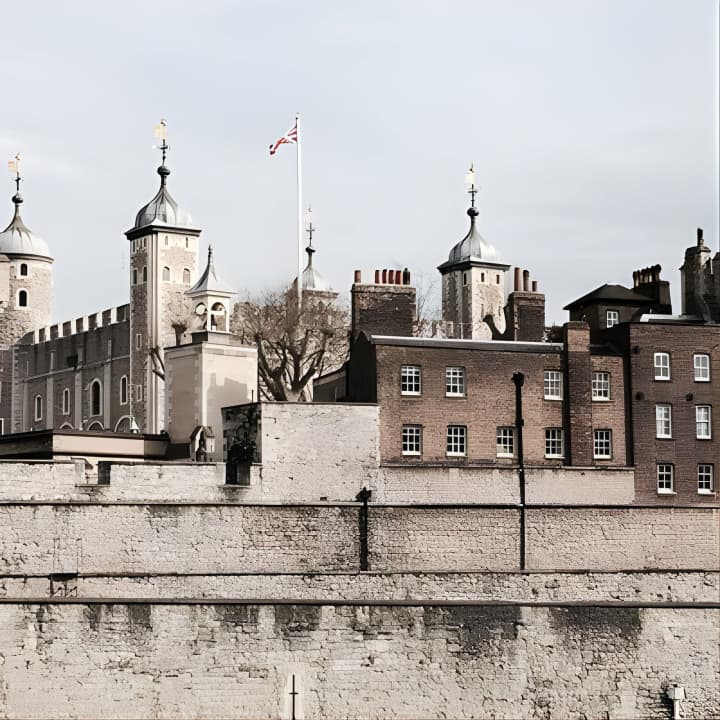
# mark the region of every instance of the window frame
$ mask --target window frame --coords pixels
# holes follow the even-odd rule
[[[671,365],[671,358],[669,352],[661,351],[653,353],[654,379],[655,381],[668,382],[672,380]],[[667,360],[667,365],[665,366],[662,361],[665,357]],[[667,375],[662,373],[667,369]]]
[[[163,266],[162,273],[162,281],[165,282],[171,282],[172,275],[171,268],[168,266]]]
[[[135,387],[135,401],[140,402],[144,401],[143,400],[143,385],[141,384],[137,384],[133,387]]]
[[[69,388],[64,388],[62,392],[62,413],[65,417],[70,414],[70,392]]]
[[[29,294],[27,289],[23,287],[17,289],[16,296],[16,307],[21,308],[25,308],[29,307]],[[25,298],[24,299],[24,303],[21,302],[21,297]]]
[[[619,324],[619,310],[606,309],[606,328],[611,328]]]
[[[612,429],[607,428],[593,429],[593,459],[602,460],[609,460],[613,457],[612,434]],[[600,443],[607,447],[607,454],[602,454],[598,450]],[[601,440],[598,436],[602,433],[606,434],[606,440]]]
[[[90,383],[88,387],[89,411],[88,417],[99,417],[103,415],[103,387],[101,381],[95,377]],[[95,412],[95,388],[98,388],[97,395],[97,412]]]
[[[543,377],[543,400],[563,400],[564,389],[563,386],[563,376],[562,371],[553,369],[548,370],[544,370]],[[553,388],[556,383],[559,388],[558,394],[550,394],[548,388]]]
[[[674,465],[671,463],[656,463],[656,478],[657,494],[675,494],[674,483]],[[662,481],[663,485],[661,488],[661,482]],[[669,483],[669,487],[665,486]]]
[[[422,455],[422,425],[416,424],[403,424],[402,428],[401,443],[401,454],[404,456],[413,456],[417,457]],[[417,449],[409,449],[411,445]]]
[[[43,420],[43,399],[41,394],[36,394],[33,401],[34,419],[35,423]]]
[[[19,265],[18,272],[18,277],[27,277],[29,276],[28,267],[27,263],[22,261]]]
[[[656,432],[655,439],[672,439],[672,405],[668,403],[657,403],[655,406]],[[661,431],[659,422],[663,422],[663,431],[665,422],[667,422],[667,433]],[[667,409],[667,418],[660,418],[661,409]]]
[[[513,426],[498,426],[496,429],[496,456],[503,458],[515,458],[515,432],[516,428]],[[509,453],[507,447],[511,447]]]
[[[592,401],[597,402],[607,402],[611,400],[610,391],[610,385],[611,381],[610,376],[610,372],[606,371],[593,371],[591,378],[591,389]],[[603,390],[607,393],[603,395],[599,393]],[[604,375],[604,379],[599,377]]]
[[[445,371],[445,397],[466,397],[465,366],[446,366]],[[454,386],[461,388],[461,390],[453,391],[449,390],[449,388]],[[453,373],[455,376],[453,379]]]
[[[710,371],[710,355],[706,353],[694,353],[693,356],[694,382],[711,382]],[[698,366],[698,360],[702,358],[706,361],[706,366],[703,368]],[[705,373],[705,376],[698,376],[698,370]]]
[[[550,459],[564,459],[564,432],[562,427],[549,427],[545,429],[545,450],[544,457]],[[559,453],[550,452],[551,444],[557,444],[559,441]]]
[[[695,419],[696,439],[701,440],[712,440],[712,406],[707,404],[695,405]],[[701,434],[700,430],[703,425],[707,425],[707,434]],[[699,419],[703,411],[707,411],[706,419]]]
[[[446,457],[467,457],[468,443],[468,439],[467,426],[458,424],[448,424],[446,431]],[[450,447],[460,447],[462,444],[462,450],[451,450]]]
[[[697,482],[697,490],[698,494],[714,494],[714,463],[698,463]],[[701,483],[707,483],[707,487],[703,487]]]
[[[422,367],[419,365],[411,365],[401,365],[400,374],[400,394],[403,396],[422,396]],[[407,389],[412,385],[413,387],[417,386],[417,390],[411,389]]]
[[[129,389],[128,376],[124,375],[120,377],[119,390],[119,405],[127,405],[129,398],[128,387]]]

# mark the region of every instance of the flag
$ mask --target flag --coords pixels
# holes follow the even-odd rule
[[[296,144],[298,140],[297,119],[293,127],[273,144],[269,145],[269,151],[271,156],[274,155],[282,144]]]

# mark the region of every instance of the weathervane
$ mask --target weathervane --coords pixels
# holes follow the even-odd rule
[[[20,154],[16,153],[15,157],[8,161],[8,168],[10,172],[15,174],[16,191],[19,196],[19,191],[21,179],[20,172]]]
[[[474,168],[472,162],[470,167],[466,174],[465,180],[468,188],[468,192],[471,196],[471,207],[475,209],[475,196],[477,192],[475,185],[475,173]]]
[[[309,236],[309,244],[312,248],[312,239],[315,229],[312,223],[312,209],[309,205],[306,214],[306,219],[308,225],[306,231]]]
[[[162,141],[160,145],[153,146],[154,149],[158,149],[162,151],[162,165],[165,165],[167,151],[170,147],[167,143],[167,119],[162,118],[159,123],[154,126],[154,136]]]

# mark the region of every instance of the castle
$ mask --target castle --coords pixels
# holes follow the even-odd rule
[[[170,195],[164,152],[158,193],[138,214],[131,230],[130,304],[50,326],[52,259],[48,246],[23,224],[18,190],[13,220],[0,237],[0,412],[6,433],[0,439],[0,713],[9,717],[278,717],[282,718],[589,717],[625,718],[670,717],[677,700],[685,718],[717,718],[720,616],[720,508],[715,490],[719,452],[712,411],[720,406],[720,253],[713,257],[701,233],[684,257],[681,315],[672,315],[667,284],[655,266],[633,273],[633,289],[606,284],[569,305],[570,321],[546,339],[543,296],[527,270],[514,269],[512,291],[505,290],[511,265],[478,232],[472,181],[469,231],[441,265],[444,322],[432,337],[416,336],[415,291],[407,271],[381,270],[369,284],[355,271],[348,362],[315,382],[314,403],[257,402],[257,352],[227,332],[233,289],[218,276],[211,251],[201,273],[197,256],[199,231]],[[309,254],[302,289],[330,296]]]

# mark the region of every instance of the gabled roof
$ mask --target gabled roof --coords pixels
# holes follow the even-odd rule
[[[642,307],[654,304],[654,300],[633,290],[617,284],[604,284],[589,293],[570,303],[563,308],[570,311],[582,308],[595,303],[606,303],[610,302],[616,304]]]

